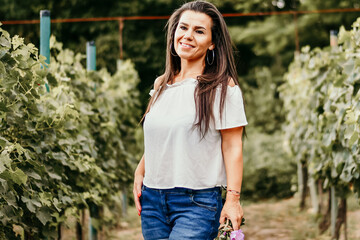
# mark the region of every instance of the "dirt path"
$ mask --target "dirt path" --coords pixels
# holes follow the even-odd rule
[[[306,240],[310,239],[321,240],[330,240],[329,234],[328,232],[320,236],[319,236],[317,228],[316,217],[310,210],[303,212],[298,212],[298,200],[294,198],[273,202],[267,202],[251,204],[244,207],[246,221],[246,225],[242,227],[245,234],[245,240]],[[128,223],[134,227],[126,227],[113,232],[113,239],[124,240],[143,240],[141,233],[140,222],[139,218],[132,218],[132,223]],[[356,240],[360,239],[360,206],[352,204],[356,207],[350,207],[348,214],[348,240]],[[343,235],[340,239],[344,239]]]

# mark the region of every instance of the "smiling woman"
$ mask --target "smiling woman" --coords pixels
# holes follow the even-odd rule
[[[242,145],[243,128],[247,123],[241,91],[238,84],[231,41],[224,19],[214,5],[203,1],[193,1],[185,4],[173,13],[167,24],[167,49],[165,73],[154,81],[154,89],[150,91],[151,98],[143,119],[145,152],[135,172],[133,192],[136,206],[141,217],[143,235],[145,240],[172,239],[193,239],[212,240],[216,237],[219,224],[230,218],[235,231],[239,229],[243,215],[243,211],[239,201],[241,189],[243,168]],[[226,202],[222,206],[221,187],[227,186]]]

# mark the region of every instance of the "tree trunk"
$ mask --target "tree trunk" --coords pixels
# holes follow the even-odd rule
[[[98,239],[101,240],[106,240],[105,237],[105,230],[103,225],[101,225],[98,235]],[[100,207],[99,211],[99,215],[100,219],[104,219],[104,207]]]
[[[78,240],[82,240],[82,230],[81,223],[78,221],[76,224],[76,239]]]
[[[61,240],[62,226],[62,225],[60,222],[58,225],[58,240]]]
[[[318,189],[319,201],[319,205],[317,214],[321,214],[323,210],[324,206],[323,205],[323,182],[320,178],[317,183],[318,183]]]
[[[318,227],[319,227],[320,234],[322,234],[329,228],[330,224],[331,206],[331,193],[332,192],[328,191],[328,202],[327,209],[322,218],[321,222],[320,222]]]
[[[76,239],[79,240],[83,240],[82,233],[82,226],[80,220],[76,222]]]
[[[303,185],[303,186],[301,190],[301,195],[300,206],[300,210],[304,210],[306,205],[306,200],[307,190],[308,174],[308,170],[306,162],[302,162],[301,164],[302,168],[301,171],[302,169]]]
[[[89,224],[88,221],[88,216],[85,208],[84,210],[83,208],[82,213],[82,227],[81,229],[82,233],[81,238],[82,236],[82,240],[86,240],[86,235],[87,237],[86,233],[88,228],[87,228]]]
[[[335,236],[332,236],[337,240],[338,240],[340,236],[340,231],[342,223],[343,224],[345,225],[345,230],[344,228],[345,234],[345,240],[347,240],[347,236],[346,231],[347,231],[346,226],[346,217],[347,205],[346,198],[342,198],[340,201],[336,222],[335,229]]]

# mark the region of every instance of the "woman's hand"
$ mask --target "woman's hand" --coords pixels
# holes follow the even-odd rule
[[[141,209],[140,199],[139,199],[142,193],[142,188],[145,171],[144,155],[143,155],[135,171],[134,177],[134,181],[133,192],[135,204],[135,205],[137,209],[139,217],[140,216],[142,208]]]
[[[133,190],[135,205],[137,209],[139,217],[141,213],[141,208],[140,199],[139,199],[141,195],[141,191],[143,183],[144,176],[140,174],[136,174],[136,172],[135,171],[134,181],[134,185]]]
[[[232,193],[227,193],[226,200],[226,201],[223,207],[220,218],[220,224],[226,221],[225,220],[225,219],[229,219],[231,221],[234,231],[239,230],[243,216],[243,210],[240,204],[239,197],[239,196],[231,194]]]

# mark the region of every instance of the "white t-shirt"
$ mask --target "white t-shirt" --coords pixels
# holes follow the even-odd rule
[[[219,107],[221,88],[218,86],[213,109],[215,121],[211,121],[210,128],[202,140],[198,128],[193,127],[195,121],[196,113],[194,91],[198,81],[192,78],[188,78],[167,86],[157,100],[151,107],[145,118],[144,124],[145,160],[145,173],[144,184],[148,187],[160,189],[165,189],[177,187],[182,187],[194,189],[202,189],[226,185],[226,175],[221,146],[221,136],[220,129],[224,129],[247,125],[241,90],[238,86],[232,87],[228,86],[223,112],[222,121],[220,121],[220,116]],[[156,94],[152,89],[150,95]]]

